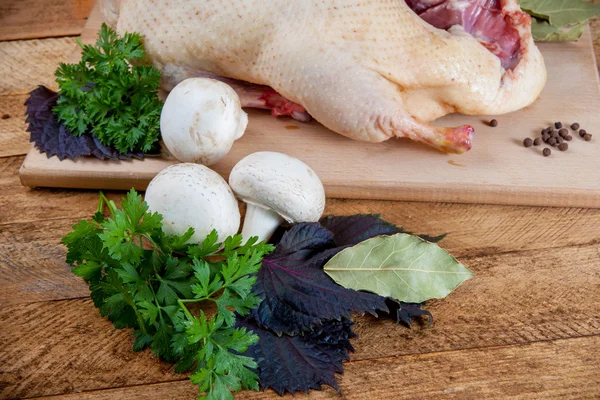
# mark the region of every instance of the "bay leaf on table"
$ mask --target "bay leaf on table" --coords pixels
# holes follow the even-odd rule
[[[346,249],[334,256],[324,267],[324,271],[337,283],[347,288],[372,292],[382,296],[388,296],[407,303],[420,303],[433,298],[443,298],[463,282],[472,277],[472,272],[439,246],[412,235],[401,233],[389,236],[378,236]]]
[[[538,18],[548,20],[549,24],[557,28],[562,28],[568,25],[579,24],[585,22],[589,19],[600,14],[600,5],[582,0],[520,0],[520,5],[523,10]]]
[[[580,38],[587,23],[585,22],[560,28],[556,28],[545,21],[537,20],[536,18],[532,18],[532,32],[534,40],[539,41],[550,41],[554,42],[567,41],[575,41]]]

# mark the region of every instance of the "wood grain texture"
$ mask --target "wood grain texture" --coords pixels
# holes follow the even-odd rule
[[[596,335],[600,335],[600,292],[600,273],[597,269],[598,249],[595,245],[583,247],[465,258],[461,260],[475,272],[475,278],[465,283],[446,299],[429,303],[426,308],[433,313],[435,320],[433,328],[421,329],[418,324],[411,330],[395,325],[394,321],[366,316],[356,318],[358,339],[353,342],[356,348],[351,360],[361,360],[482,347],[501,346]],[[49,258],[39,260],[37,270],[30,265],[17,265],[4,261],[0,265],[2,288],[0,318],[3,328],[0,334],[0,365],[11,366],[8,373],[29,378],[11,388],[11,396],[27,396],[62,393],[62,382],[47,383],[59,365],[63,376],[79,381],[80,391],[161,381],[174,379],[162,372],[142,378],[133,373],[124,378],[122,371],[126,364],[118,364],[117,360],[126,359],[128,370],[142,370],[151,357],[147,354],[140,356],[131,352],[132,336],[130,330],[115,330],[109,322],[100,317],[87,297],[87,290],[82,283],[73,277],[61,261],[62,251],[40,247],[37,254],[44,254]],[[51,296],[74,299],[35,302],[52,290]],[[91,353],[87,341],[102,349],[103,353]],[[1,246],[0,252],[4,257],[12,254],[9,247]],[[76,328],[82,324],[90,328],[82,331]],[[68,353],[60,344],[70,343]],[[46,382],[38,388],[36,382]],[[106,368],[110,365],[115,365],[114,370]],[[47,350],[42,355],[40,346]],[[50,264],[52,255],[57,258]]]
[[[0,40],[14,40],[77,35],[81,33],[95,0],[3,0],[0,4]]]
[[[285,399],[388,399],[392,400],[467,399],[597,399],[600,394],[600,376],[594,367],[599,361],[600,339],[596,337],[537,343],[524,346],[479,349],[459,352],[447,352],[415,356],[407,356],[390,359],[346,363],[344,375],[340,379],[341,397],[331,389],[311,392],[310,396],[299,394],[294,397],[286,394]],[[196,389],[186,380],[149,385],[137,386],[48,397],[47,400],[86,400],[125,399],[130,400],[195,399]],[[272,391],[260,392],[241,392],[235,398],[247,400],[280,399]]]
[[[6,95],[0,97],[0,157],[14,156],[26,154],[29,150],[31,146],[29,139],[29,135],[26,131],[25,117],[24,113],[25,109],[24,103],[27,98],[27,95]]]
[[[544,55],[549,75],[548,84],[537,102],[523,110],[498,118],[501,126],[492,129],[483,122],[490,118],[453,115],[440,119],[439,124],[452,125],[471,123],[478,132],[473,151],[463,156],[446,155],[407,140],[393,140],[376,144],[355,142],[329,131],[316,122],[301,124],[284,118],[274,119],[267,112],[255,111],[250,112],[250,123],[245,135],[237,142],[226,158],[212,167],[226,178],[235,163],[248,154],[263,150],[280,151],[300,158],[315,170],[324,183],[328,197],[534,205],[600,207],[600,168],[594,168],[600,146],[598,140],[586,144],[576,136],[567,153],[556,152],[550,159],[540,156],[541,148],[527,149],[520,145],[524,137],[539,134],[540,129],[557,120],[568,122],[578,121],[584,128],[599,125],[600,89],[589,29],[578,43],[543,43],[539,45]],[[132,186],[142,190],[159,171],[177,161],[169,157],[139,161],[109,163],[93,159],[60,161],[31,150],[21,171],[22,183],[29,186],[126,189]],[[94,9],[82,36],[83,41],[92,41],[101,22],[101,16]],[[528,171],[546,170],[551,165],[553,174],[536,174],[534,178]],[[286,129],[290,124],[299,128],[292,130]]]
[[[26,94],[40,85],[44,85],[52,89],[57,90],[54,73],[59,63],[67,60],[76,45],[75,38],[57,38],[59,39],[27,40],[10,42],[0,42],[0,77],[0,95],[13,94]]]
[[[442,218],[450,210],[473,208],[459,205],[354,201],[330,201],[327,212],[342,214],[379,209],[393,218],[407,219],[409,229],[419,229],[426,220],[430,226],[437,226],[437,217],[428,218],[424,206],[439,208],[435,213],[445,226],[453,224],[455,232],[467,232],[470,225],[483,227],[470,233],[459,233],[463,239],[451,243],[452,234],[443,244],[463,252],[461,260],[474,271],[476,277],[460,287],[447,299],[430,303],[427,307],[435,316],[434,328],[407,330],[388,321],[365,316],[356,318],[359,337],[354,343],[357,350],[352,359],[363,360],[475,348],[512,345],[600,334],[600,272],[598,268],[599,249],[596,242],[586,243],[600,233],[597,210],[590,210],[588,235],[580,236],[578,232],[559,234],[561,226],[568,227],[570,213],[559,213],[560,209],[547,209],[547,214],[535,219],[536,214],[526,214],[527,208],[491,206],[478,206],[479,219],[463,221],[459,212],[454,221]],[[13,184],[16,161],[0,169],[0,181],[6,189],[0,197],[3,210],[17,207],[17,214],[27,214],[27,196],[18,197],[18,190],[32,195],[29,207],[41,210],[40,201],[46,199],[47,219],[27,222],[22,220],[0,222],[0,325],[0,388],[0,397],[38,396],[178,380],[168,365],[156,361],[148,352],[135,354],[131,350],[131,332],[126,330],[116,331],[110,323],[100,317],[88,298],[86,286],[69,272],[63,260],[65,252],[58,239],[82,216],[95,207],[96,193],[53,190],[31,191]],[[533,225],[529,233],[538,232],[541,240],[524,241],[530,249],[516,251],[509,243],[522,242],[516,231],[504,239],[502,247],[473,249],[469,244],[476,236],[484,244],[486,235],[494,243],[494,214],[501,219],[510,215],[501,210],[515,210],[512,221],[533,220],[548,222]],[[583,222],[586,209],[571,215]],[[557,247],[557,243],[572,243],[567,247]]]
[[[359,360],[359,356],[353,356],[353,361],[346,363],[344,376],[338,377],[344,398],[379,398],[392,399],[435,398],[443,395],[461,398],[574,398],[593,398],[600,393],[600,374],[595,367],[600,360],[600,339],[596,336],[582,338],[539,342],[522,345],[405,355],[373,360]],[[32,320],[46,329],[43,348],[35,345],[39,330],[30,338],[32,351],[20,355],[16,363],[2,365],[0,375],[0,396],[11,397],[75,393],[70,396],[58,397],[67,399],[114,398],[139,398],[143,395],[153,398],[193,398],[195,391],[182,375],[173,374],[169,366],[154,359],[147,351],[133,354],[130,350],[131,340],[121,331],[115,331],[107,322],[85,318],[76,321],[70,311],[75,300],[51,304],[60,313],[51,320],[44,319],[50,306],[30,305],[20,310],[11,309],[0,311],[0,322],[5,320],[7,310],[12,312],[11,318],[19,318],[21,330],[29,330]],[[263,393],[245,392],[238,394],[239,399],[255,399],[278,398],[272,391]],[[312,392],[310,398],[334,398],[338,396],[332,389],[321,392]],[[4,360],[11,361],[16,355],[11,344],[3,347]],[[106,388],[122,388],[103,392],[78,393]],[[6,343],[6,335],[0,332],[0,343]],[[93,312],[92,304],[87,302],[88,312]],[[85,305],[77,304],[76,310],[85,309]],[[163,385],[146,385],[158,382],[168,382]],[[162,389],[168,389],[172,394],[168,396]],[[59,330],[63,335],[52,334]]]

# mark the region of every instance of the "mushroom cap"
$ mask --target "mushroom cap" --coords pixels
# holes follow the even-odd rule
[[[270,209],[280,215],[289,222],[309,222],[318,221],[324,211],[325,203],[325,193],[322,183],[317,175],[308,165],[296,158],[277,152],[258,152],[249,155],[238,162],[232,170],[229,179],[230,185],[238,197],[247,203]]]
[[[230,150],[234,141],[242,136],[247,126],[248,120],[247,114],[241,109],[241,102],[236,92],[229,86],[222,82],[206,78],[190,78],[181,82],[169,93],[161,112],[160,125],[163,142],[172,155],[180,161],[199,163],[206,165],[212,165],[225,156]]]
[[[151,211],[160,213],[163,217],[163,230],[168,234],[184,234],[191,226],[196,230],[189,243],[200,243],[214,228],[217,232],[220,240],[237,233],[240,225],[240,215],[237,201],[230,187],[219,174],[202,165],[189,163],[182,163],[169,166],[163,170],[152,179],[145,193],[145,199]]]

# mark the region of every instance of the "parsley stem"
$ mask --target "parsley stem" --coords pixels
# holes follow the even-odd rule
[[[108,208],[112,217],[114,217],[117,209],[116,206],[113,201],[108,200],[107,198],[102,191],[99,192],[100,200],[100,201],[104,203]]]
[[[205,298],[202,298],[198,299],[179,299],[178,302],[183,303],[191,303],[200,302],[206,300]]]
[[[187,308],[184,303],[189,302],[181,299],[179,299],[177,300],[180,307],[184,312],[188,318],[188,319],[192,320],[193,319],[193,315],[191,314]]]
[[[147,333],[143,318],[139,312],[135,302],[132,298],[131,300],[126,300],[126,301],[133,309],[137,319],[138,324],[143,334],[146,335]]]
[[[146,239],[153,245],[154,249],[158,251],[162,254],[164,255],[165,253],[159,245],[147,234],[142,234],[144,235],[140,235],[140,242],[142,237]]]
[[[104,203],[102,192],[100,192],[100,195],[97,208],[97,212],[103,213]]]

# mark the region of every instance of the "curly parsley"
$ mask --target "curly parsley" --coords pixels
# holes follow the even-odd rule
[[[159,139],[159,122],[162,104],[157,95],[160,81],[160,71],[152,66],[136,65],[146,56],[140,35],[136,33],[126,33],[121,39],[114,30],[103,24],[95,46],[79,44],[83,49],[81,61],[77,64],[60,64],[55,73],[59,87],[59,97],[54,111],[60,122],[64,124],[73,135],[78,136],[91,132],[104,145],[116,148],[120,153],[141,152],[148,152],[154,149]]]
[[[147,203],[132,189],[123,200],[121,210],[101,193],[98,211],[92,220],[81,220],[62,240],[68,249],[67,262],[73,267],[72,272],[81,277],[89,284],[94,305],[118,328],[134,327],[134,350],[138,351],[148,347],[161,359],[177,363],[176,370],[180,372],[192,370],[191,381],[199,386],[200,399],[233,399],[231,392],[246,389],[258,390],[257,364],[251,357],[243,356],[247,349],[258,341],[258,336],[242,327],[235,327],[236,313],[244,316],[261,302],[251,291],[263,257],[273,250],[272,246],[256,242],[256,237],[243,244],[241,235],[231,236],[220,244],[215,230],[200,244],[187,244],[193,233],[193,228],[180,236],[166,235],[162,229],[162,216],[157,213],[149,213]],[[188,304],[212,302],[216,305],[216,314],[211,317],[201,310],[193,314]],[[106,219],[101,212],[106,204],[111,216]]]

